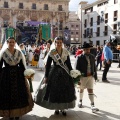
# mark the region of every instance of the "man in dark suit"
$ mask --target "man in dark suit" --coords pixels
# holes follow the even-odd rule
[[[80,100],[78,105],[81,109],[83,107],[82,105],[83,93],[85,88],[87,88],[88,92],[88,95],[91,102],[91,106],[92,112],[95,112],[100,110],[96,108],[94,104],[94,95],[93,90],[94,80],[97,80],[97,75],[95,61],[95,56],[90,53],[90,49],[93,47],[89,44],[87,43],[85,43],[82,48],[83,49],[83,53],[77,57],[75,65],[75,69],[79,70],[83,75],[80,79]]]

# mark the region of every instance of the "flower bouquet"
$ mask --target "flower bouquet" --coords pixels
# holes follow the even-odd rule
[[[70,72],[70,76],[73,78],[74,82],[74,84],[78,84],[78,83],[80,80],[81,75],[82,75],[80,71],[78,70],[71,70]]]
[[[24,71],[24,75],[26,79],[28,79],[30,87],[30,92],[33,92],[33,87],[32,82],[35,72],[33,69],[27,69]]]

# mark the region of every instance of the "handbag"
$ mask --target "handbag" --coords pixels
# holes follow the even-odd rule
[[[102,61],[104,61],[104,53],[102,51],[101,60]]]

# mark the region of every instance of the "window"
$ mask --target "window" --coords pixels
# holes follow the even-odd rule
[[[105,28],[104,35],[105,36],[109,35],[108,34],[108,26],[105,26],[104,30]]]
[[[90,28],[87,28],[86,35],[88,38],[90,35]]]
[[[107,40],[104,40],[104,45],[106,41]]]
[[[114,4],[117,4],[118,2],[118,0],[114,0]]]
[[[48,10],[48,4],[44,4],[44,10]]]
[[[59,30],[62,30],[63,28],[63,22],[60,22],[59,26]]]
[[[114,24],[113,27],[113,34],[116,34],[117,32],[117,24]]]
[[[22,9],[23,9],[23,3],[19,3],[19,8]]]
[[[84,24],[85,29],[87,26],[87,19],[85,19]]]
[[[100,16],[97,16],[97,25],[100,25]]]
[[[32,9],[36,9],[36,4],[34,2],[32,5]]]
[[[85,39],[86,37],[86,30],[84,30],[84,35],[83,33]]]
[[[96,37],[100,36],[100,27],[97,27]]]
[[[78,32],[75,33],[78,35]]]
[[[106,13],[105,16],[105,23],[108,23],[108,13]]]
[[[100,41],[98,39],[96,42],[96,46],[99,45],[100,45]]]
[[[90,26],[93,26],[93,19],[92,17],[90,21],[92,22],[90,22]]]
[[[114,11],[114,17],[117,17],[118,11]]]
[[[93,7],[91,7],[91,12],[93,12]]]
[[[93,35],[93,28],[91,28],[90,30],[91,38]]]
[[[108,13],[105,14],[105,19],[108,19]]]
[[[80,27],[78,26],[80,25],[76,25],[76,28]]]
[[[4,8],[9,8],[8,3],[9,2],[4,2]]]
[[[9,25],[8,21],[9,22],[10,21],[4,20],[3,23],[3,27],[8,27]]]
[[[72,29],[74,26],[75,25],[71,25]]]
[[[118,11],[114,11],[114,16],[113,21],[117,21]]]
[[[62,11],[63,10],[62,5],[59,5],[58,7],[58,11]]]

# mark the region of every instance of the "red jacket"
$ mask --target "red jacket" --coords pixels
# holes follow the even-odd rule
[[[81,54],[82,54],[83,50],[79,49],[78,49],[75,54],[75,58],[76,57]]]

